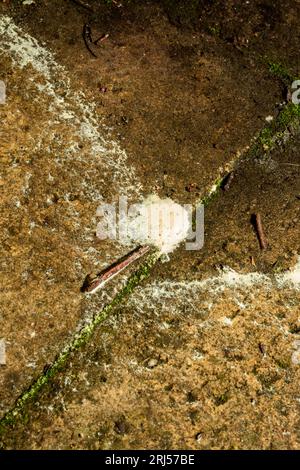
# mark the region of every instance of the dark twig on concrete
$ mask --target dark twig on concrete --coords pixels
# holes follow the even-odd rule
[[[268,242],[264,233],[263,227],[262,224],[261,215],[258,213],[253,215],[252,220],[255,227],[261,249],[263,250],[267,249],[268,245]]]
[[[89,25],[88,24],[84,24],[82,35],[84,42],[86,47],[93,57],[97,58],[96,54],[93,51],[90,47],[90,44],[93,44],[91,33],[91,29]]]
[[[109,280],[125,269],[128,266],[148,252],[150,250],[150,246],[142,246],[132,251],[120,260],[115,263],[107,268],[93,279],[91,279],[88,275],[85,281],[81,290],[83,292],[91,293],[96,291],[101,287]]]
[[[235,175],[233,171],[232,170],[226,177],[222,185],[222,189],[225,191],[228,191],[233,180]]]

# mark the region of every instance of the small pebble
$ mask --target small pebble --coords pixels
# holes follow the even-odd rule
[[[147,364],[148,369],[149,368],[153,368],[157,366],[158,362],[158,360],[156,359],[150,359]]]

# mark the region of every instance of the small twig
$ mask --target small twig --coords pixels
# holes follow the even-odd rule
[[[222,188],[224,191],[228,191],[233,180],[235,175],[233,171],[229,173],[226,177],[222,186]]]
[[[91,48],[90,45],[96,45],[100,42],[102,42],[108,38],[110,34],[102,34],[99,38],[94,41],[93,42],[91,28],[88,23],[84,24],[82,35],[84,40],[85,45],[89,52],[96,58],[97,58],[97,56]]]
[[[81,290],[83,292],[89,293],[93,293],[101,287],[107,282],[115,276],[122,271],[128,266],[148,252],[150,250],[150,246],[142,246],[132,251],[120,260],[116,262],[112,265],[107,268],[92,279],[90,279],[90,276],[87,276]]]
[[[89,43],[93,44],[91,33],[91,29],[89,25],[88,24],[84,24],[83,30],[82,34],[85,45],[89,52],[96,58],[97,58],[96,54],[94,53],[90,47]]]
[[[97,45],[99,43],[97,42],[102,42],[108,38],[109,36],[109,34],[102,34],[97,40],[93,41],[93,44]]]
[[[261,215],[258,213],[253,215],[253,220],[257,234],[261,250],[263,250],[267,249],[268,245],[268,242],[265,236],[262,224]]]

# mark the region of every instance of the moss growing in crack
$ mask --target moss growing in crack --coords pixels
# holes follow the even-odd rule
[[[227,177],[228,175],[226,174],[225,176],[221,177],[218,178],[215,182],[213,186],[213,188],[208,195],[203,197],[200,202],[200,203],[204,205],[204,207],[207,207],[218,194],[220,189],[221,188],[224,181]]]
[[[280,113],[277,118],[269,125],[262,129],[256,139],[256,141],[250,150],[249,155],[256,156],[261,150],[265,153],[273,149],[279,142],[283,140],[287,132],[288,132],[293,128],[298,127],[300,123],[300,105],[296,105],[290,102]]]
[[[275,359],[275,363],[282,369],[286,370],[287,369],[291,366],[290,361],[289,359],[285,358],[277,358],[279,359]]]
[[[220,36],[221,30],[220,26],[218,25],[214,26],[209,26],[208,29],[208,33],[213,36]]]
[[[271,127],[266,127],[264,128],[263,128],[259,135],[258,140],[262,146],[269,146],[272,144],[273,132]]]
[[[300,119],[300,105],[298,105],[291,103],[282,110],[276,122],[281,128],[285,128],[291,124],[291,123]]]
[[[216,406],[220,406],[226,403],[229,399],[229,395],[228,391],[225,391],[222,395],[215,397],[215,402]]]
[[[273,62],[269,60],[267,60],[268,67],[271,74],[280,79],[284,83],[287,85],[290,85],[294,79],[292,75],[281,63]]]

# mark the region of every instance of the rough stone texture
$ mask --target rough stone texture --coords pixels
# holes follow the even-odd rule
[[[217,286],[193,288],[187,282],[180,285],[168,285],[166,299],[162,293],[162,286],[155,286],[161,292],[157,298],[151,286],[142,286],[127,306],[123,306],[98,332],[90,345],[72,360],[70,367],[47,388],[36,406],[29,409],[30,422],[6,435],[6,446],[10,448],[89,449],[299,449],[299,352],[296,340],[299,336],[299,292],[288,289],[277,289],[260,281],[258,285],[228,288],[217,292]],[[182,297],[191,299],[191,303],[182,301]]]
[[[6,365],[0,365],[0,411],[2,415],[71,339],[79,324],[89,319],[124,286],[127,273],[98,295],[86,297],[79,290],[87,273],[96,272],[126,252],[125,248],[114,242],[101,242],[95,238],[96,209],[102,198],[109,201],[126,192],[133,202],[152,191],[180,202],[194,202],[204,195],[237,155],[251,144],[251,139],[265,125],[268,114],[276,118],[286,93],[284,83],[270,74],[265,59],[280,60],[295,74],[299,73],[297,16],[300,3],[227,2],[225,15],[217,1],[211,8],[206,1],[199,19],[182,10],[176,13],[167,1],[160,6],[152,2],[109,10],[93,0],[94,16],[68,2],[42,0],[25,7],[14,1],[1,3],[0,10],[22,28],[18,38],[1,31],[0,78],[7,83],[7,103],[0,106],[1,134],[1,287],[0,336],[6,343]],[[26,424],[19,423],[1,436],[3,448],[53,448],[131,449],[135,448],[240,449],[299,448],[299,288],[284,283],[284,270],[296,264],[299,253],[299,224],[300,170],[298,129],[287,129],[278,148],[270,153],[262,152],[238,165],[229,191],[221,192],[206,210],[206,244],[201,252],[175,251],[169,263],[157,265],[150,278],[99,328],[91,343],[71,357],[67,369],[56,376],[26,412]],[[83,24],[89,21],[94,38],[108,32],[109,37],[94,49],[98,57],[94,59],[85,48],[81,37]],[[262,253],[250,222],[251,213],[260,211],[270,247]],[[26,31],[38,40],[31,51],[17,52]],[[234,275],[223,267],[227,265],[247,277]],[[30,52],[33,64],[23,63]],[[56,65],[48,54],[49,49],[55,54]]]

